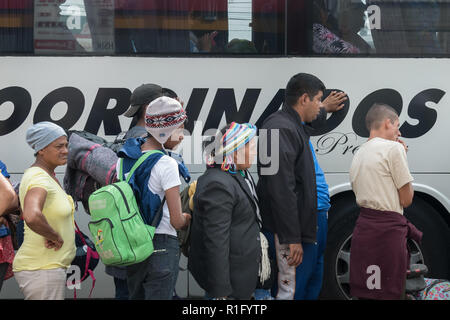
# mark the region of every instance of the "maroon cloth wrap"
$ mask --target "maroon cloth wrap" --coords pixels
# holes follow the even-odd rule
[[[396,212],[372,210],[374,209],[361,208],[360,214],[354,229],[351,246],[350,263],[350,283],[351,295],[358,298],[382,300],[396,300],[402,298],[405,288],[406,274],[409,267],[409,254],[407,246],[407,240],[410,239],[420,243],[422,238],[422,233],[402,215]],[[370,266],[379,266],[380,284],[379,288],[374,288],[374,279],[376,272]]]

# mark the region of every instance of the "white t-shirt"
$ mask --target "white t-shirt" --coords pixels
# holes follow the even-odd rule
[[[406,152],[404,148],[400,143],[380,138],[373,138],[362,145],[355,155],[352,162],[350,170],[350,179],[355,196],[357,204],[362,207],[383,211],[391,211],[403,214],[403,208],[401,205],[398,190],[408,183],[413,181],[408,166]]]
[[[182,184],[179,177],[178,163],[174,159],[166,155],[163,155],[152,169],[148,185],[151,192],[158,195],[162,201],[167,190]],[[177,236],[176,229],[170,224],[170,215],[167,203],[166,201],[163,208],[163,216],[155,232],[158,234],[165,234]],[[116,166],[118,174],[119,172],[119,168],[120,158]],[[150,151],[148,149],[142,152]]]

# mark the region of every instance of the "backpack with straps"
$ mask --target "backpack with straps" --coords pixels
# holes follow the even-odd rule
[[[129,182],[137,168],[149,157],[153,154],[162,152],[158,150],[155,150],[145,153],[135,162],[128,175],[126,181],[117,182],[103,187],[95,191],[89,198],[89,208],[91,215],[91,221],[88,225],[90,231],[95,240],[95,246],[103,264],[111,266],[126,266],[142,262],[152,254],[154,249],[152,240],[155,232],[155,221],[159,221],[162,213],[162,209],[165,198],[160,206],[155,217],[150,225],[145,223],[143,219],[132,188]],[[118,177],[122,178],[123,159],[120,164],[121,171]]]

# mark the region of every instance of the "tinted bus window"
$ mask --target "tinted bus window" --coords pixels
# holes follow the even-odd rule
[[[190,54],[285,54],[285,8],[286,0],[60,0],[20,0],[14,1],[0,0],[0,53],[23,53],[45,55],[85,54],[89,55]]]
[[[449,40],[449,15],[450,1],[446,0],[437,1],[397,0],[342,0],[338,1],[320,0],[312,0],[311,17],[312,41],[309,48],[313,54],[328,55],[344,54],[357,55],[391,55],[400,57],[405,56],[446,56],[450,53]]]
[[[450,18],[450,0],[232,0],[14,0],[0,0],[0,54],[68,55],[197,55],[201,54],[220,55],[300,55],[337,56],[341,55],[362,56],[393,56],[397,57],[420,56],[448,57],[450,52]]]
[[[33,53],[33,0],[17,0],[13,1],[7,0],[0,0],[0,52],[11,53]]]

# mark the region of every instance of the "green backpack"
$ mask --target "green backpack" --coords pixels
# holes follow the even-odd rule
[[[139,208],[133,191],[131,187],[128,183],[134,172],[150,155],[162,151],[155,150],[146,153],[139,158],[131,169],[127,177],[126,181],[117,182],[103,187],[95,191],[89,198],[89,208],[91,215],[91,222],[89,222],[88,227],[95,241],[95,246],[103,264],[111,266],[126,266],[142,262],[152,254],[154,249],[152,240],[155,232],[156,227],[145,224],[141,216]],[[165,198],[158,211],[157,216],[161,214]],[[122,172],[122,161],[119,169]],[[122,178],[122,174],[118,175]]]

